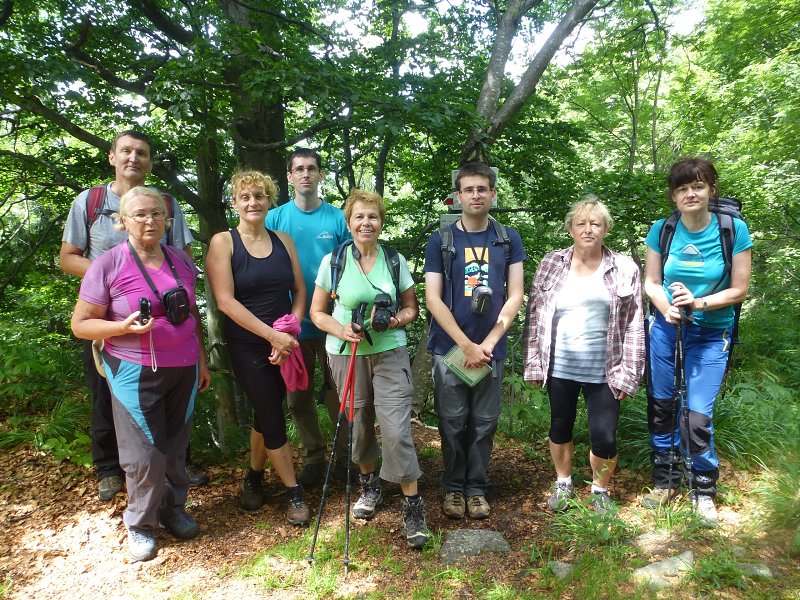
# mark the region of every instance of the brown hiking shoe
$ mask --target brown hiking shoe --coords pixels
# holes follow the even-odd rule
[[[464,494],[461,492],[455,491],[445,492],[444,502],[442,506],[443,512],[448,518],[455,519],[462,519],[465,515],[466,506]]]
[[[473,519],[484,519],[490,516],[490,506],[483,495],[475,495],[468,498],[466,504],[469,517]]]
[[[676,498],[678,494],[678,490],[675,488],[654,488],[642,498],[641,504],[646,508],[655,509],[667,504]]]
[[[310,518],[310,512],[308,507],[304,500],[302,485],[298,484],[294,487],[286,487],[287,507],[287,512],[286,514],[288,522],[293,525],[307,525]]]

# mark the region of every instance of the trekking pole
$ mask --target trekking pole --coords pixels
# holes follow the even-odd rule
[[[347,465],[346,498],[345,542],[345,549],[343,562],[346,576],[349,569],[350,516],[350,510],[352,483],[351,475],[352,463],[352,451],[354,419],[355,389],[355,371],[354,367],[356,360],[356,353],[358,342],[353,342],[351,349],[351,361],[348,376],[348,385],[350,393],[348,420],[348,442]]]
[[[682,318],[677,330],[675,367],[676,375],[676,386],[678,389],[678,395],[680,403],[681,419],[682,423],[681,440],[683,448],[684,460],[684,467],[690,499],[692,498],[693,485],[692,476],[693,461],[691,456],[689,412],[685,376],[685,358],[682,334],[683,330],[682,324],[693,320],[691,313],[687,311],[682,313]]]
[[[314,560],[314,553],[321,521],[328,494],[330,477],[332,471],[335,458],[335,453],[336,445],[340,431],[342,419],[346,417],[345,407],[347,398],[350,393],[354,378],[355,356],[355,351],[359,342],[353,342],[351,358],[340,403],[336,426],[333,437],[330,457],[324,481],[321,499],[316,521],[310,552],[306,560],[310,565]],[[347,487],[349,491],[350,466],[348,461],[348,480]],[[350,426],[350,433],[352,433],[352,423]],[[350,456],[347,457],[349,462]]]

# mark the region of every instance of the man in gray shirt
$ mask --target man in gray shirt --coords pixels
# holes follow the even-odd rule
[[[143,185],[152,166],[151,143],[147,136],[139,132],[127,130],[116,135],[109,154],[109,162],[115,169],[115,180],[97,188],[102,195],[94,217],[90,219],[88,214],[91,190],[81,192],[72,205],[65,226],[60,253],[60,265],[63,271],[82,278],[92,261],[111,248],[127,239],[127,232],[116,230],[114,213],[119,211],[120,199],[130,188]],[[99,498],[105,501],[111,500],[124,487],[124,473],[120,467],[111,404],[111,395],[106,381],[96,370],[90,341],[84,341],[83,363],[87,386],[92,394],[92,454],[99,481]],[[179,206],[173,201],[174,220],[171,229],[162,242],[182,249],[190,256],[193,239]],[[187,465],[192,485],[201,485],[207,481],[205,473]]]

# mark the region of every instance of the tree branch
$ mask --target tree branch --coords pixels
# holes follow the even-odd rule
[[[156,28],[172,40],[185,46],[191,46],[197,39],[194,33],[186,30],[182,28],[174,22],[161,10],[160,6],[151,0],[128,0],[131,6],[140,10]]]

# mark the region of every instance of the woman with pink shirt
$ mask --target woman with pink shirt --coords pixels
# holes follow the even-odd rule
[[[184,252],[160,244],[167,225],[167,213],[162,194],[152,189],[140,186],[131,189],[121,197],[118,228],[128,232],[128,240],[110,250],[91,263],[82,282],[71,325],[76,337],[89,340],[105,340],[102,355],[103,374],[109,382],[121,466],[125,469],[128,503],[123,519],[128,531],[129,551],[134,561],[152,559],[157,555],[156,532],[159,522],[178,539],[191,539],[199,533],[197,523],[184,512],[189,483],[185,467],[185,455],[188,443],[196,394],[208,387],[210,380],[203,344],[202,327],[193,292],[198,269]]]

